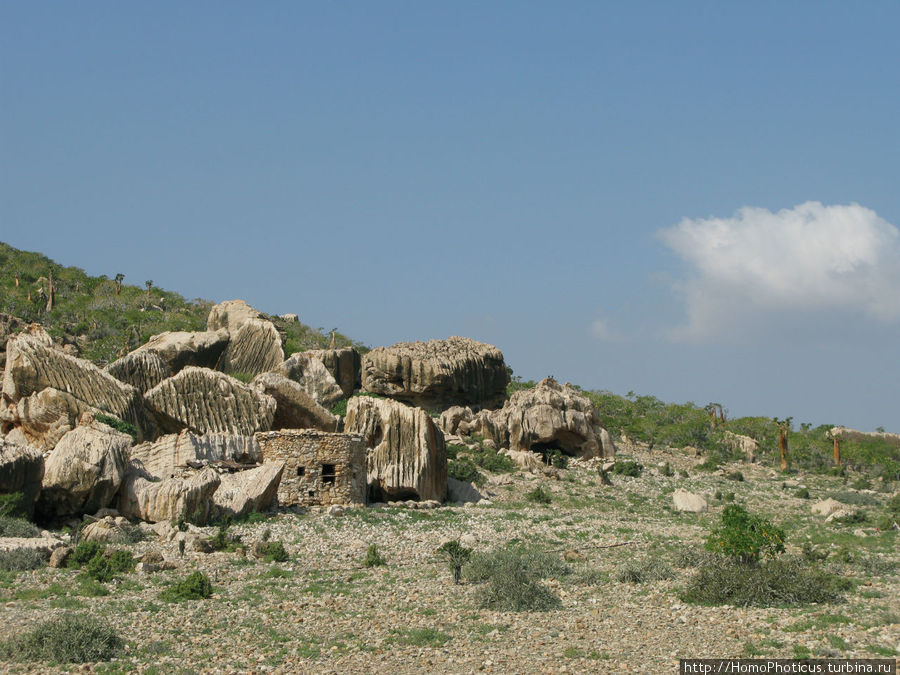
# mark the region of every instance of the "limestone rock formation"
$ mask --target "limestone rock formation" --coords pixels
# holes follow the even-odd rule
[[[737,434],[726,430],[723,435],[723,441],[725,445],[731,449],[743,453],[746,462],[754,462],[759,448],[759,442],[748,436]]]
[[[3,377],[2,398],[6,405],[17,403],[22,399],[49,387],[68,393],[87,407],[105,410],[137,427],[139,433],[146,437],[152,436],[155,430],[153,420],[146,414],[140,391],[133,387],[118,380],[88,361],[71,356],[55,348],[41,336],[28,333],[23,333],[7,343],[7,362]]]
[[[205,523],[212,507],[212,497],[220,484],[220,478],[217,472],[209,467],[197,472],[188,472],[182,477],[175,477],[160,481],[153,481],[137,474],[131,474],[123,485],[120,497],[119,510],[123,516],[144,520],[152,523],[164,521],[174,522],[181,516],[195,523]]]
[[[111,504],[129,468],[129,452],[132,441],[131,437],[95,421],[92,415],[86,412],[76,428],[66,434],[46,458],[42,488],[37,504],[37,511],[43,517],[48,519],[94,512]]]
[[[0,438],[0,493],[22,493],[26,510],[31,512],[40,491],[44,470],[44,459],[40,451],[34,448],[10,442],[6,439]]]
[[[337,430],[338,419],[318,403],[304,390],[300,384],[278,373],[266,372],[256,376],[252,383],[259,391],[272,397],[277,402],[271,430],[288,429],[317,429],[323,431],[333,432]]]
[[[231,339],[220,358],[217,368],[227,373],[243,373],[254,375],[276,368],[284,359],[284,354],[281,335],[275,326],[269,320],[252,318],[231,332]]]
[[[325,365],[320,359],[312,355],[312,352],[297,352],[271,371],[298,383],[314,400],[327,409],[331,409],[334,405],[344,397],[343,391]]]
[[[133,447],[131,451],[131,464],[141,473],[159,478],[170,478],[184,468],[190,462],[222,462],[255,463],[261,458],[259,445],[254,436],[237,435],[226,433],[210,433],[201,435],[185,430],[177,434],[168,434],[152,442],[142,443]]]
[[[81,531],[81,536],[83,540],[104,544],[109,544],[126,543],[132,540],[132,527],[125,517],[121,517],[107,516],[86,525]]]
[[[462,430],[460,428],[463,423],[467,423],[471,424],[474,420],[474,414],[470,407],[456,406],[452,406],[441,413],[439,420],[439,425],[446,435],[455,435]],[[471,428],[466,426],[465,431]]]
[[[445,340],[434,340],[427,342],[399,343],[389,347],[379,347],[364,355],[362,367],[362,388],[366,391],[383,395],[417,406],[430,409],[445,408],[455,405],[467,405],[491,408],[502,406],[509,378],[502,353],[494,346],[462,337],[452,337]]]
[[[350,346],[345,348],[310,350],[306,353],[322,362],[342,390],[344,398],[348,398],[361,387],[361,357],[358,351]]]
[[[348,403],[345,432],[363,435],[368,451],[368,481],[374,501],[392,501],[413,498],[443,501],[447,492],[447,456],[443,434],[424,410],[411,407],[397,401],[360,396],[351,398]]]
[[[144,393],[174,374],[168,364],[157,352],[139,349],[130,353],[106,366],[105,371],[118,380],[134,387]]]
[[[100,412],[94,408],[79,400],[70,394],[48,387],[4,408],[0,407],[0,428],[15,434],[29,444],[45,453],[50,452],[64,435],[75,427],[83,412]]]
[[[4,368],[6,357],[6,344],[11,337],[26,327],[26,322],[16,317],[4,313],[0,313],[0,371]]]
[[[189,367],[161,383],[145,394],[146,403],[155,413],[161,424],[167,431],[176,432],[186,428],[202,434],[214,432],[221,432],[248,436],[258,431],[270,429],[276,406],[274,399],[239,381],[222,373],[203,368]]]
[[[255,511],[264,511],[271,507],[276,497],[284,467],[284,462],[268,462],[259,467],[234,473],[225,473],[220,476],[221,483],[213,496],[213,503],[220,514],[242,515]]]
[[[225,330],[209,330],[211,331],[189,332],[179,331],[162,333],[152,336],[149,341],[135,350],[131,354],[150,352],[157,354],[167,365],[171,374],[176,374],[186,367],[191,366],[210,368],[215,368],[229,342],[229,332]]]
[[[676,511],[685,512],[701,513],[708,511],[708,506],[706,500],[701,496],[682,489],[677,489],[673,495],[673,506]]]
[[[568,384],[562,386],[550,377],[538,383],[536,387],[515,392],[499,411],[481,411],[471,423],[461,422],[458,426],[460,433],[468,433],[475,430],[492,440],[500,447],[507,447],[513,450],[543,451],[557,449],[566,454],[583,458],[615,456],[615,448],[610,437],[600,425],[599,417],[590,400]]]
[[[462,503],[476,503],[485,498],[472,483],[462,481],[449,477],[448,480],[448,490],[447,499],[449,502]]]
[[[257,319],[264,318],[263,314],[242,300],[238,299],[222,302],[212,307],[207,319],[207,328],[211,331],[226,329],[231,332],[235,331],[250,319]]]

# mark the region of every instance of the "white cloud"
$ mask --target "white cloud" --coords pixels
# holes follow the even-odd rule
[[[613,336],[607,323],[602,319],[597,319],[592,322],[590,327],[591,333],[597,339],[605,341],[612,340]]]
[[[687,323],[671,332],[674,339],[702,341],[759,331],[766,318],[800,316],[833,319],[837,314],[863,316],[879,322],[892,323],[900,320],[900,231],[869,209],[856,204],[828,206],[813,201],[774,213],[763,208],[743,207],[732,218],[684,219],[677,225],[658,232],[663,241],[693,269],[690,277],[675,284],[675,290],[684,296]]]

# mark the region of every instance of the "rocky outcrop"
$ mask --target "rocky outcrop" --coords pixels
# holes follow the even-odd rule
[[[675,511],[682,512],[702,513],[708,511],[708,506],[705,498],[701,496],[682,489],[677,489],[673,494],[673,506]]]
[[[748,436],[737,434],[726,430],[723,434],[723,444],[731,450],[741,452],[744,456],[745,461],[751,463],[755,461],[759,447],[759,442]]]
[[[9,341],[7,348],[7,363],[3,378],[2,397],[6,405],[17,403],[24,398],[48,388],[66,392],[86,407],[104,410],[134,425],[143,437],[152,437],[156,428],[153,421],[145,412],[140,390],[118,380],[88,361],[71,356],[55,348],[39,334],[24,333]]]
[[[119,505],[119,512],[124,516],[138,519],[153,523],[165,521],[173,522],[182,517],[198,524],[207,522],[212,506],[212,497],[220,484],[220,478],[217,472],[210,468],[206,468],[200,471],[187,473],[181,477],[175,477],[160,481],[149,480],[145,477],[137,474],[131,474],[123,485]]]
[[[0,428],[13,432],[26,443],[46,453],[50,452],[64,435],[73,429],[84,412],[99,412],[98,410],[77,399],[72,395],[53,388],[47,388],[21,399],[16,403],[0,409]]]
[[[92,513],[111,504],[128,470],[129,452],[132,440],[130,436],[123,434],[95,421],[92,415],[86,413],[76,428],[66,434],[46,458],[42,488],[37,504],[37,513],[46,520],[85,513]]]
[[[153,442],[142,443],[133,447],[131,451],[131,464],[140,473],[159,478],[169,478],[181,471],[191,462],[221,462],[256,463],[261,458],[260,449],[255,437],[222,433],[210,433],[201,435],[185,430],[177,434],[170,434],[162,437]]]
[[[515,392],[502,409],[495,411],[481,411],[470,423],[462,419],[457,423],[457,431],[467,434],[476,431],[491,439],[500,447],[507,447],[511,450],[528,450],[541,452],[556,449],[566,454],[583,458],[615,456],[615,449],[611,438],[600,425],[599,417],[590,400],[568,384],[562,386],[550,377],[538,383],[536,387]]]
[[[252,318],[231,332],[231,339],[216,367],[226,373],[240,373],[255,375],[276,368],[284,359],[284,354],[281,335],[275,326],[269,320]]]
[[[173,372],[166,361],[156,352],[147,350],[136,350],[106,366],[105,371],[118,380],[134,387],[142,392],[148,391],[165,379],[172,376]]]
[[[229,342],[229,332],[225,330],[212,330],[197,332],[165,332],[152,336],[149,341],[137,349],[132,354],[151,352],[160,357],[167,365],[172,375],[176,374],[186,367],[191,366],[210,368],[215,368]]]
[[[207,319],[207,328],[211,331],[226,329],[231,332],[235,331],[249,320],[265,318],[263,314],[242,300],[238,299],[222,302],[212,307]]]
[[[331,409],[334,405],[344,397],[343,391],[322,361],[310,352],[298,352],[277,366],[273,371],[299,384],[314,400],[327,409]]]
[[[24,508],[31,514],[36,500],[40,491],[44,470],[44,461],[42,453],[34,448],[10,442],[6,439],[0,438],[0,493],[22,493]]]
[[[252,387],[222,373],[203,368],[189,367],[161,383],[145,394],[146,403],[154,412],[166,431],[177,432],[185,428],[201,434],[219,432],[249,436],[256,432],[270,429],[276,406],[275,400]]]
[[[351,347],[336,349],[309,350],[306,353],[322,362],[325,367],[340,387],[344,397],[348,398],[361,387],[361,357],[358,351]]]
[[[500,407],[505,399],[509,377],[502,353],[494,346],[461,337],[452,337],[445,340],[434,340],[427,342],[399,343],[389,347],[379,347],[364,355],[362,366],[362,388],[366,391],[383,395],[417,406],[431,409],[438,408],[442,409],[455,405],[465,405],[489,408]]]
[[[271,430],[288,429],[314,429],[330,432],[337,431],[338,419],[319,404],[304,390],[300,384],[278,373],[268,372],[257,375],[252,382],[257,390],[274,398],[276,402],[276,408]]]
[[[251,512],[268,510],[272,505],[277,494],[285,462],[268,462],[259,467],[234,473],[225,473],[220,476],[221,483],[213,496],[213,502],[218,514],[244,515]]]
[[[390,501],[414,498],[443,501],[447,492],[447,456],[443,434],[424,410],[408,406],[396,401],[360,396],[349,399],[345,424],[345,432],[363,436],[368,450],[367,462],[369,487],[374,501]]]
[[[22,320],[16,317],[4,313],[0,313],[0,370],[4,369],[6,358],[6,344],[11,337],[26,327],[26,323]]]
[[[127,543],[134,540],[132,534],[133,528],[126,518],[119,516],[107,516],[88,524],[81,531],[81,538],[86,541],[96,542],[102,544],[110,544]]]
[[[813,505],[811,508],[812,513],[818,515],[826,517],[841,511],[848,510],[848,506],[832,498],[828,498]]]

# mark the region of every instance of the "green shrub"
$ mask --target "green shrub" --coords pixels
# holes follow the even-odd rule
[[[681,478],[688,478],[689,476],[689,472],[683,469],[679,469],[678,473]]]
[[[540,583],[541,579],[565,574],[568,570],[564,563],[557,557],[536,549],[508,548],[485,553],[474,553],[464,569],[465,577],[476,582],[487,582],[487,586],[480,600],[482,607],[502,611],[544,611],[557,608],[561,603],[559,597]]]
[[[834,499],[846,505],[861,506],[876,506],[880,504],[879,499],[873,495],[851,491],[831,491],[826,493],[826,497]]]
[[[283,562],[288,561],[289,557],[281,541],[265,541],[260,545],[259,549],[266,562]]]
[[[381,555],[378,550],[377,545],[373,543],[368,547],[364,561],[364,567],[371,567],[382,566],[386,565],[386,560]]]
[[[453,575],[454,584],[458,584],[460,580],[462,567],[471,559],[472,550],[461,545],[459,540],[451,540],[442,545],[437,551],[445,557]]]
[[[840,600],[842,593],[852,589],[853,583],[796,558],[786,557],[772,560],[758,565],[748,566],[733,558],[717,556],[700,566],[697,573],[680,596],[684,602],[708,605],[758,606],[762,607],[835,602]]]
[[[333,416],[339,416],[343,418],[346,417],[347,409],[347,399],[342,399],[333,405],[330,411]]]
[[[247,372],[231,372],[233,373],[228,373],[231,377],[245,384],[250,382],[255,376],[253,373]]]
[[[478,470],[476,466],[470,459],[465,457],[448,461],[448,476],[457,480],[477,484],[479,485],[484,483],[484,477]]]
[[[525,499],[528,501],[541,504],[550,504],[552,501],[552,494],[542,486],[539,485],[525,494]]]
[[[40,530],[32,523],[24,518],[7,516],[0,516],[0,537],[12,537],[35,538],[40,536]]]
[[[864,490],[871,489],[871,484],[869,480],[864,477],[857,477],[850,485],[850,487],[856,490]]]
[[[742,482],[745,480],[743,475],[741,471],[734,471],[726,475],[726,479],[738,482]]]
[[[120,432],[130,435],[135,443],[138,441],[138,430],[136,426],[130,423],[108,414],[99,413],[95,415],[95,420]]]
[[[719,461],[713,457],[707,457],[702,463],[695,466],[694,468],[701,471],[712,472],[718,470],[720,467]]]
[[[37,569],[46,566],[46,558],[40,551],[26,548],[0,551],[0,570],[16,572]]]
[[[216,534],[207,540],[215,551],[224,551],[228,552],[237,550],[238,547],[242,545],[240,535],[234,535],[228,534],[228,530],[233,522],[234,518],[232,514],[226,514],[219,523],[218,529]]]
[[[894,530],[894,524],[898,521],[894,516],[889,514],[885,514],[878,517],[875,522],[875,526],[878,530],[885,531]]]
[[[110,566],[114,573],[129,573],[133,571],[137,562],[132,555],[126,550],[118,549],[109,554]]]
[[[889,500],[887,506],[888,512],[895,515],[900,516],[900,494],[896,494]]]
[[[675,475],[675,473],[671,467],[669,462],[665,462],[660,469],[660,475],[667,477],[671,477]]]
[[[800,488],[795,492],[795,497],[803,499],[810,499],[810,491],[806,488]]]
[[[825,560],[828,556],[828,551],[819,549],[813,546],[811,542],[807,541],[803,545],[801,550],[803,559],[809,562],[820,562]]]
[[[477,449],[470,452],[476,465],[492,473],[513,473],[518,470],[518,466],[506,455],[501,454],[494,450],[482,446]]]
[[[843,516],[835,517],[832,522],[840,524],[845,526],[849,526],[867,523],[869,522],[869,516],[864,510],[856,510]]]
[[[15,637],[0,645],[0,655],[6,660],[29,661],[42,661],[62,663],[84,663],[110,660],[122,651],[124,643],[111,626],[91,616],[75,614],[67,614],[42,623],[30,631]]]
[[[212,593],[212,585],[208,576],[199,571],[195,571],[183,579],[163,590],[160,594],[160,598],[167,602],[176,602],[199,599],[205,599],[211,597]]]
[[[774,558],[779,553],[784,551],[784,532],[767,520],[749,513],[741,506],[730,504],[723,509],[720,526],[712,531],[706,543],[706,549],[735,558],[744,563],[750,563],[758,561],[762,555]]]
[[[29,504],[22,493],[18,492],[6,493],[0,494],[0,518],[4,518],[9,517],[19,519],[26,519],[31,516],[31,512],[33,509],[33,504]],[[12,535],[0,535],[1,536],[14,536]]]
[[[736,497],[735,493],[733,492],[728,492],[723,494],[721,498],[723,502],[724,501],[729,502],[734,502]]]
[[[635,584],[672,578],[674,574],[670,566],[662,559],[647,557],[639,561],[629,560],[620,565],[614,575],[614,579],[621,583],[631,583]]]
[[[67,567],[81,567],[87,564],[96,556],[102,554],[104,547],[95,542],[87,541],[81,541],[74,549],[67,561]]]
[[[644,466],[632,460],[622,460],[616,462],[611,472],[612,474],[634,477],[639,477],[642,473]]]

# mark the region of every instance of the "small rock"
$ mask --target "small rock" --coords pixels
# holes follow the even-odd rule
[[[708,511],[708,506],[706,500],[701,496],[682,489],[677,489],[673,495],[673,505],[676,511],[700,513]]]
[[[74,549],[69,546],[62,546],[52,550],[49,561],[49,566],[53,568],[65,568],[68,559]]]
[[[326,512],[328,516],[335,517],[339,517],[344,515],[345,511],[344,507],[337,504],[335,504],[328,507]]]

